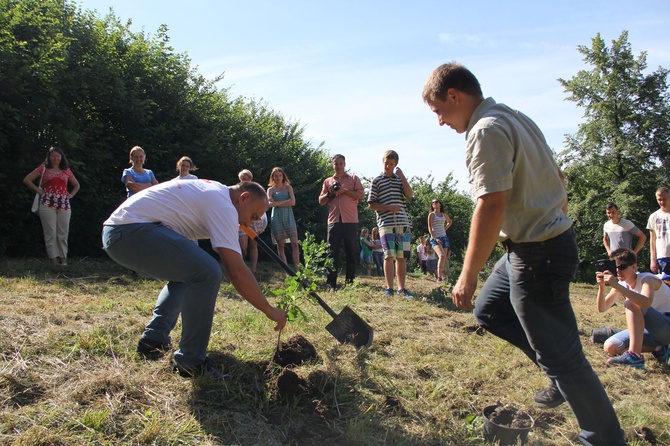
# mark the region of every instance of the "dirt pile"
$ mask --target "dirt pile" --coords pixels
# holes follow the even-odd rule
[[[496,425],[516,429],[526,429],[532,427],[532,419],[528,414],[515,408],[507,406],[498,406],[489,414],[489,420]]]

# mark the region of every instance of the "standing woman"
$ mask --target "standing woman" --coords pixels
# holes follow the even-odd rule
[[[176,169],[179,175],[173,179],[176,180],[180,179],[182,180],[193,179],[198,179],[198,177],[190,172],[196,171],[198,169],[193,163],[192,159],[187,156],[182,156],[178,161],[176,165]]]
[[[39,215],[42,224],[47,254],[52,264],[67,265],[69,223],[71,215],[70,199],[78,192],[80,186],[70,169],[65,155],[60,147],[51,147],[48,152],[46,161],[31,172],[23,179],[23,183],[32,190],[40,195]],[[35,180],[42,178],[41,187],[35,186]],[[72,187],[68,193],[68,185]]]
[[[428,217],[428,228],[431,236],[430,243],[439,257],[437,269],[437,282],[442,282],[446,280],[446,271],[450,253],[450,246],[448,237],[445,231],[452,225],[452,221],[449,217],[443,210],[442,202],[438,199],[433,199],[431,205],[431,210]]]
[[[273,242],[277,245],[278,256],[286,263],[286,258],[284,250],[285,243],[288,239],[292,245],[292,253],[294,270],[297,270],[300,261],[300,257],[296,222],[293,213],[292,208],[295,204],[295,198],[292,186],[283,169],[279,167],[275,167],[271,172],[267,193],[269,201],[269,205],[272,209],[271,218],[271,233]]]
[[[378,227],[374,227],[372,230],[372,241],[373,245],[372,252],[373,259],[376,268],[377,276],[383,277],[384,273],[383,272],[383,247],[380,238]]]
[[[158,182],[151,170],[145,169],[144,170],[143,165],[146,160],[146,152],[139,146],[135,146],[130,150],[129,159],[132,168],[124,169],[122,176],[122,181],[125,185],[127,190],[127,198],[138,192],[154,185],[158,184]]]
[[[370,234],[367,228],[362,228],[360,234],[360,238],[359,238],[361,250],[361,260],[366,268],[367,274],[369,276],[371,276],[371,271],[373,260],[372,254],[373,242]]]

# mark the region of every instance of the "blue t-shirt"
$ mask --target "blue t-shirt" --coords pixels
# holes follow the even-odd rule
[[[125,185],[125,176],[131,176],[136,183],[147,183],[151,184],[155,177],[152,171],[144,168],[144,173],[140,174],[135,171],[131,168],[126,168],[128,169],[124,169],[121,180]],[[134,194],[134,192],[131,192],[127,187],[127,198]]]

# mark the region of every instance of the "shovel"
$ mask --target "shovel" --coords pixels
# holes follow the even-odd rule
[[[326,330],[341,343],[348,343],[352,344],[357,348],[368,347],[372,344],[373,336],[373,330],[371,326],[346,305],[338,316],[315,291],[310,291],[310,296],[314,298],[317,302],[333,319],[326,327]],[[297,275],[262,239],[258,238],[256,233],[247,226],[240,225],[240,228],[247,234],[249,238],[256,241],[263,251],[267,254],[291,276]],[[309,285],[303,281],[301,283],[304,288],[309,290]]]

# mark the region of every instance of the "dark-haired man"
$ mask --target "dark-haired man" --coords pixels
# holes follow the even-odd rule
[[[553,380],[549,388],[535,395],[536,402],[553,407],[567,400],[581,428],[579,439],[584,445],[625,445],[623,432],[605,390],[583,353],[575,316],[570,303],[569,287],[578,265],[577,246],[570,219],[566,215],[567,198],[562,176],[542,133],[533,121],[521,113],[483,96],[479,82],[468,69],[457,63],[448,63],[435,69],[424,86],[423,99],[437,116],[440,125],[447,125],[459,133],[466,133],[466,163],[472,195],[476,202],[472,219],[468,246],[461,274],[452,291],[453,302],[461,309],[473,309],[477,323],[488,331],[518,347]],[[498,261],[472,306],[479,273],[499,239],[507,251]]]
[[[238,238],[238,228],[260,218],[267,211],[268,201],[264,188],[254,182],[243,182],[231,187],[209,180],[174,180],[151,187],[131,196],[116,209],[104,223],[102,236],[103,248],[114,261],[141,274],[168,282],[159,294],[152,318],[141,337],[137,349],[139,354],[154,360],[171,347],[170,332],[175,326],[180,313],[182,317],[182,334],[178,349],[174,353],[174,371],[185,377],[205,374],[216,380],[226,379],[227,375],[208,362],[206,352],[210,337],[216,300],[222,279],[221,266],[211,255],[192,242],[198,239],[210,239],[232,283],[244,298],[276,323],[275,330],[283,328],[286,322],[286,315],[284,311],[270,305],[262,293],[252,273],[243,261]]]
[[[328,272],[326,286],[331,289],[336,289],[339,264],[339,257],[340,247],[343,241],[346,255],[345,278],[345,283],[349,284],[354,282],[355,277],[357,260],[360,250],[358,232],[358,201],[364,198],[365,194],[360,180],[356,175],[348,174],[345,170],[346,164],[344,155],[337,154],[332,157],[332,165],[335,172],[333,176],[325,179],[322,188],[319,198],[319,205],[328,205],[329,211],[328,217],[327,238],[330,256],[334,261],[334,268]]]
[[[608,257],[613,252],[620,248],[631,249],[637,254],[643,247],[647,239],[646,235],[631,221],[620,217],[620,211],[615,203],[611,202],[606,205],[606,213],[609,219],[603,226],[603,243],[607,251]],[[632,243],[633,237],[638,237],[637,244],[633,250]]]

